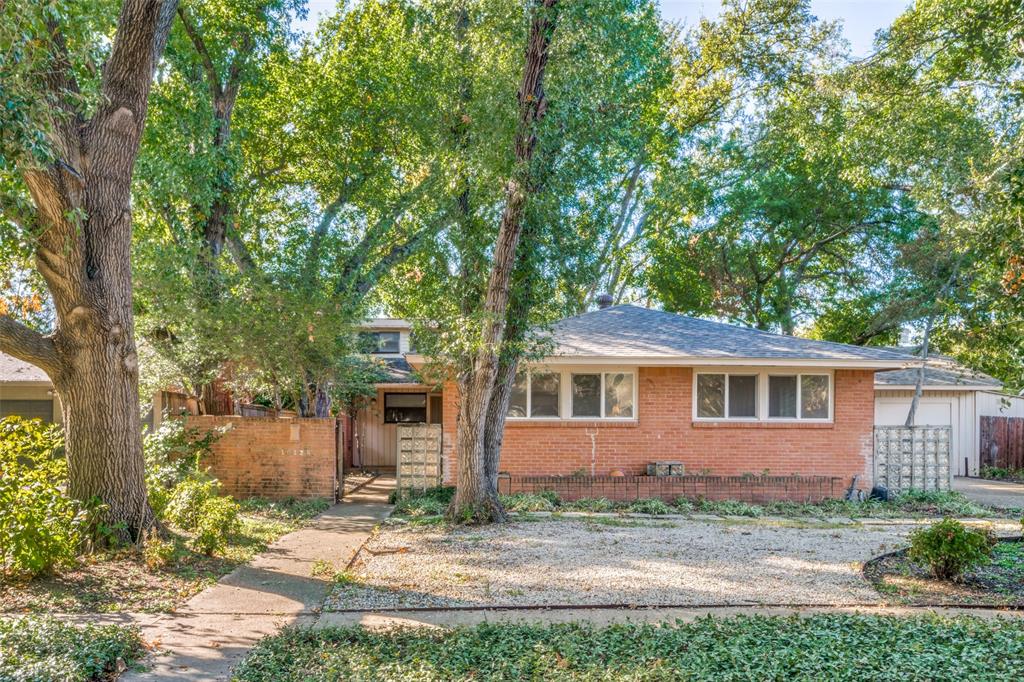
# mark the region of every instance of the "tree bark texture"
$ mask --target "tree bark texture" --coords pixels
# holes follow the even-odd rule
[[[146,498],[138,400],[138,365],[134,336],[130,248],[132,232],[130,194],[132,173],[143,129],[154,65],[164,47],[178,1],[174,0],[124,0],[111,50],[102,72],[100,105],[90,120],[79,111],[73,95],[78,89],[58,25],[49,26],[52,48],[59,58],[43,86],[67,116],[55,118],[50,138],[57,161],[45,167],[28,167],[23,170],[42,231],[36,243],[36,264],[51,293],[57,315],[54,333],[46,337],[8,318],[0,318],[0,350],[38,365],[48,373],[62,402],[71,496],[87,502],[99,500],[109,508],[101,519],[124,540],[137,541],[155,520]]]
[[[502,215],[483,309],[484,319],[477,350],[470,371],[460,375],[460,399],[456,438],[456,451],[458,464],[457,491],[449,511],[450,517],[458,521],[502,521],[505,517],[494,487],[487,481],[484,457],[484,440],[486,421],[498,367],[498,357],[502,344],[510,291],[510,284],[528,196],[533,191],[530,168],[537,141],[536,127],[544,116],[547,104],[543,83],[555,21],[554,10],[557,0],[539,0],[530,27],[522,80],[518,94],[519,118],[514,144],[516,167],[506,186],[505,206]]]

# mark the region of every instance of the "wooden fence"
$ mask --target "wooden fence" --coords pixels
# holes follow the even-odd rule
[[[408,491],[422,491],[440,485],[442,480],[441,440],[442,436],[441,424],[400,424],[397,428],[397,447],[396,486],[399,494]]]
[[[951,481],[950,456],[951,426],[874,426],[874,483],[888,488],[890,492],[899,493],[911,490],[949,490]]]
[[[1008,469],[1024,469],[1024,418],[1016,417],[982,416],[980,420],[980,464],[984,467],[996,467]]]

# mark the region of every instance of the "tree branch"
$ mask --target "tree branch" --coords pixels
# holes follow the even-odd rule
[[[190,19],[185,7],[179,7],[177,13],[184,30],[200,59],[206,77],[214,106],[221,97],[223,92],[221,80],[205,42],[194,23]]]
[[[30,328],[8,316],[0,315],[0,351],[40,367],[52,378],[59,372],[60,364],[52,339]]]

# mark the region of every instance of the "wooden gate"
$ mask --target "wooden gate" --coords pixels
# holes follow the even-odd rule
[[[442,430],[440,424],[402,424],[397,426],[397,477],[396,486],[399,494],[412,490],[420,491],[439,486],[442,480],[442,465],[441,450]]]
[[[1024,469],[1024,418],[1016,417],[982,416],[980,420],[980,463],[982,467],[995,467],[1009,469]]]
[[[889,489],[892,493],[901,493],[910,490],[949,490],[951,481],[950,454],[951,426],[875,426],[874,431],[874,482]]]

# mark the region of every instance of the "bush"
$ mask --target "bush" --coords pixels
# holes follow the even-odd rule
[[[916,529],[910,536],[911,546],[908,557],[914,561],[928,565],[934,577],[941,580],[959,580],[965,572],[989,561],[993,538],[990,532],[970,529],[954,519],[948,518],[927,528]]]
[[[63,454],[63,442],[59,427],[43,424],[39,421],[10,417],[0,421],[0,574],[28,578],[58,566],[73,563],[87,534],[90,515],[78,502],[67,497],[63,490],[67,481],[67,466]]]
[[[293,497],[282,500],[270,500],[265,498],[253,497],[239,501],[242,512],[257,514],[265,517],[282,520],[304,520],[312,518],[327,510],[331,505],[331,501],[325,498],[299,499]]]
[[[929,491],[911,490],[897,496],[894,501],[896,507],[903,511],[947,516],[970,517],[986,517],[992,515],[992,510],[974,503],[961,493],[950,491]]]
[[[564,505],[573,510],[586,512],[599,513],[609,512],[615,509],[615,503],[606,498],[582,498],[573,502]]]
[[[208,479],[201,469],[201,460],[210,453],[210,447],[220,436],[220,431],[209,431],[202,435],[198,429],[187,427],[183,419],[169,419],[162,423],[160,428],[145,437],[144,442],[147,492],[151,507],[158,518],[163,518],[173,490],[181,483],[190,478]]]
[[[210,499],[217,497],[220,491],[220,483],[215,479],[197,476],[184,479],[173,488],[168,494],[168,500],[164,510],[164,517],[174,525],[186,531],[193,531],[197,529],[204,506]]]
[[[223,550],[227,545],[229,536],[240,531],[240,522],[239,518],[240,508],[235,501],[227,497],[210,497],[202,505],[199,511],[198,520],[194,529],[195,535],[191,542],[194,550],[209,555]]]
[[[128,665],[143,656],[144,649],[137,629],[120,625],[73,625],[48,617],[27,616],[0,621],[0,680],[58,680],[72,682],[84,682],[113,679],[118,673],[118,662]]]
[[[553,491],[540,491],[531,493],[521,492],[501,497],[502,503],[508,511],[526,512],[553,511],[558,505],[560,501],[558,495]]]
[[[169,564],[174,554],[175,548],[173,543],[160,537],[159,532],[155,529],[151,529],[145,536],[142,549],[143,560],[147,569],[152,572],[163,568]]]
[[[679,497],[674,500],[673,505],[679,513],[691,513],[694,509],[694,504],[689,498],[683,497]]]
[[[756,518],[764,515],[764,508],[756,505],[734,500],[713,501],[704,499],[699,499],[695,509],[702,513],[716,514],[728,516],[744,516]]]
[[[646,499],[639,499],[631,503],[628,508],[628,512],[656,515],[666,515],[674,513],[674,509],[662,500],[655,498],[648,498]]]
[[[444,514],[455,493],[455,488],[450,486],[440,486],[421,492],[414,492],[399,496],[396,490],[389,499],[390,503],[395,505],[394,514],[401,516],[434,516]]]

